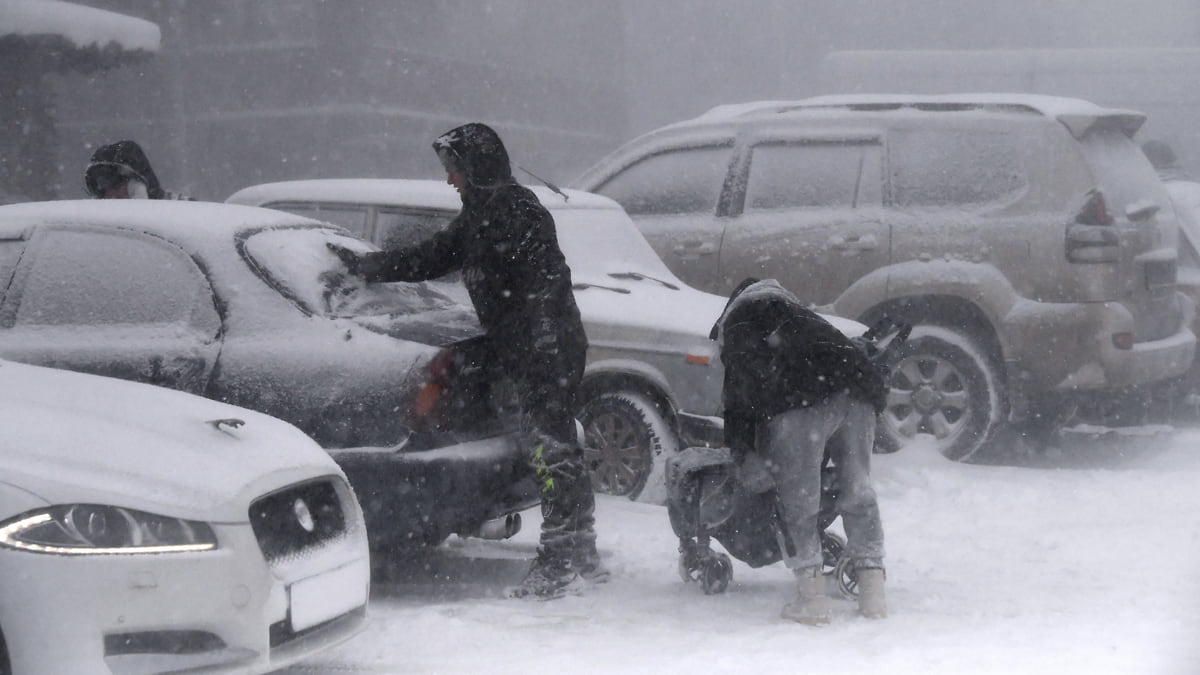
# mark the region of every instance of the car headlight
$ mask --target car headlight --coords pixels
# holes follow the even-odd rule
[[[216,536],[206,523],[162,516],[126,508],[89,504],[74,504],[47,507],[25,513],[0,523],[0,545],[31,552],[73,555],[162,553],[205,551],[217,548]]]

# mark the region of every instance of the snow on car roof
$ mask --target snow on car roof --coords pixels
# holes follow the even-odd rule
[[[318,221],[269,209],[219,203],[166,200],[61,200],[55,201],[20,203],[0,206],[0,238],[17,239],[31,226],[50,223],[121,227],[156,233],[201,249],[218,240],[226,241],[240,230],[286,224],[308,224],[329,226]],[[227,235],[214,237],[214,233]]]
[[[1126,133],[1133,134],[1145,120],[1145,115],[1137,111],[1103,107],[1083,99],[1024,93],[962,93],[938,95],[915,95],[907,94],[870,93],[864,94],[826,95],[791,101],[761,101],[716,106],[698,117],[673,126],[731,121],[757,114],[794,112],[805,109],[862,106],[883,106],[891,104],[913,107],[924,105],[935,106],[966,106],[1021,107],[1061,122],[1078,135],[1097,120],[1104,118],[1116,120]]]
[[[97,46],[103,47],[114,43],[128,50],[158,51],[161,40],[160,28],[152,22],[118,13],[58,0],[7,0],[0,4],[0,35],[61,35],[79,47]]]
[[[459,195],[451,186],[440,180],[412,179],[383,179],[361,178],[357,179],[316,179],[275,182],[256,185],[237,191],[225,201],[229,203],[260,205],[293,201],[308,202],[395,205],[436,210],[458,211],[462,205]],[[528,186],[545,206],[552,210],[579,208],[620,208],[618,204],[607,197],[572,189],[564,189],[567,200],[545,186]]]

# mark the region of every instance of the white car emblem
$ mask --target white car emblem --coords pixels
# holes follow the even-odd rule
[[[315,527],[315,522],[307,504],[303,500],[298,498],[293,505],[293,511],[299,524],[305,531],[310,533],[314,531]]]

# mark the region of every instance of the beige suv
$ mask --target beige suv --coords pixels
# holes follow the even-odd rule
[[[1145,120],[1141,113],[1101,108],[1085,101],[1041,96],[989,94],[917,97],[861,95],[721,106],[695,119],[671,125],[639,137],[602,160],[573,184],[622,203],[667,265],[684,281],[703,290],[725,294],[745,276],[774,277],[813,305],[870,324],[888,314],[917,324],[894,369],[888,408],[881,417],[880,448],[893,450],[918,434],[932,434],[950,459],[968,459],[1005,429],[1055,429],[1076,406],[1182,374],[1192,361],[1195,343],[1176,284],[1177,222],[1161,183],[1130,137]]]

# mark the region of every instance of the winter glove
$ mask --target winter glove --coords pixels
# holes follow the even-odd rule
[[[346,267],[349,273],[356,276],[360,274],[360,255],[348,248],[331,242],[326,242],[327,247],[333,252]]]
[[[752,493],[759,494],[767,492],[774,488],[775,484],[770,471],[768,462],[756,452],[748,452],[741,455],[735,462],[735,476],[737,481],[744,488]]]

